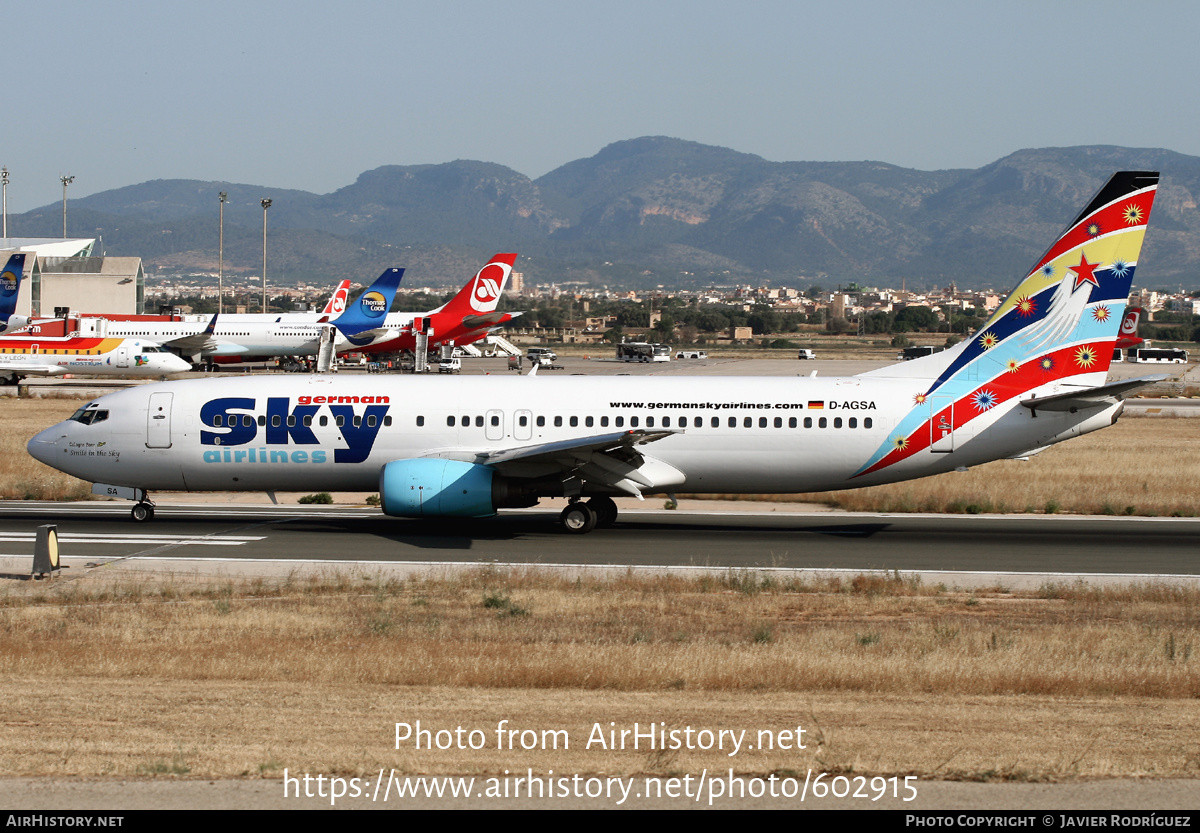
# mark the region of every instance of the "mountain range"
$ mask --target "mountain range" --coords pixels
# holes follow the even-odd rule
[[[100,238],[109,255],[138,255],[156,272],[216,271],[218,249],[218,192],[227,191],[224,238],[226,272],[261,272],[263,197],[274,200],[268,214],[268,273],[273,285],[301,279],[372,278],[386,267],[403,265],[416,285],[458,284],[494,251],[520,251],[518,266],[534,282],[584,281],[593,285],[674,287],[766,282],[796,286],[858,283],[909,286],[1007,287],[1015,283],[1111,173],[1121,169],[1161,170],[1163,178],[1141,258],[1139,286],[1200,288],[1200,158],[1166,150],[1097,146],[1021,150],[978,169],[923,171],[877,162],[771,162],[754,155],[667,137],[647,137],[617,142],[534,180],[499,164],[462,160],[434,165],[386,166],[365,172],[344,188],[322,195],[261,185],[185,180],[154,180],[70,200],[67,231],[73,236]],[[61,234],[61,203],[9,217],[10,234],[24,238]]]

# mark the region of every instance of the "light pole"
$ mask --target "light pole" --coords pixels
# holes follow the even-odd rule
[[[263,209],[263,258],[262,281],[262,312],[267,313],[267,210],[272,204],[272,199],[265,198],[260,201]]]
[[[9,173],[5,165],[0,171],[0,182],[2,182],[2,189],[3,193],[2,197],[3,205],[3,238],[7,241],[8,237],[7,220],[7,185],[9,181]]]
[[[223,314],[223,214],[224,206],[227,201],[227,192],[219,192],[219,281],[218,304],[218,314]]]
[[[67,186],[75,180],[75,175],[69,176],[59,176],[63,186],[63,239],[67,239]]]

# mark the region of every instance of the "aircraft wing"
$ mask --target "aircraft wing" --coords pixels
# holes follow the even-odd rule
[[[431,452],[430,456],[461,460],[489,466],[510,477],[524,478],[558,476],[565,482],[575,479],[601,483],[611,488],[641,498],[643,490],[659,490],[683,482],[683,474],[673,467],[641,453],[637,448],[681,432],[674,430],[646,430],[636,429],[586,437],[507,449],[476,451],[457,449]]]
[[[10,362],[0,361],[0,373],[12,372],[27,376],[51,376],[62,375],[68,372],[66,368],[53,364],[22,364]]]
[[[1116,382],[1097,387],[1084,389],[1042,397],[1038,397],[1022,400],[1020,404],[1032,410],[1065,411],[1072,411],[1092,407],[1098,407],[1112,404],[1122,398],[1120,395],[1169,378],[1169,374],[1158,374],[1130,380]]]
[[[216,349],[219,341],[215,338],[215,326],[218,316],[214,315],[207,326],[202,332],[187,336],[184,336],[161,343],[161,346],[181,355],[195,355],[207,350],[210,351]]]

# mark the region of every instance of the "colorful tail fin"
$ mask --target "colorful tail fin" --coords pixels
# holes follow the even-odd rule
[[[860,475],[884,468],[925,448],[941,452],[936,439],[967,427],[969,432],[981,428],[1022,401],[1104,386],[1158,183],[1156,172],[1122,172],[1115,174],[1079,214],[978,332],[951,350],[898,367],[881,369],[864,375],[912,378],[914,408],[905,416],[888,442],[876,452]]]
[[[387,270],[335,319],[331,322],[346,338],[383,325],[397,289],[404,273],[404,269],[393,268]]]
[[[26,253],[14,253],[9,258],[0,275],[0,332],[16,329],[28,323],[27,319],[23,317],[18,319],[14,318],[26,257]]]
[[[1137,306],[1127,310],[1123,319],[1115,345],[1116,348],[1124,349],[1140,345],[1145,342],[1137,334],[1140,318],[1145,310]]]
[[[494,311],[511,275],[517,254],[513,253],[495,254],[491,259],[463,288],[459,293],[435,313],[443,315],[456,322],[467,316],[489,313]]]
[[[351,281],[348,278],[340,282],[330,299],[322,310],[322,314],[329,315],[339,315],[345,311]]]

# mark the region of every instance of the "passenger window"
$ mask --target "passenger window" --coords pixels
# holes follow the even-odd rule
[[[711,418],[711,428],[719,428],[719,418],[715,416]],[[700,422],[701,418],[697,417],[696,427],[700,427]]]
[[[310,427],[312,424],[312,415],[305,415],[303,418],[303,425],[306,427]]]
[[[384,417],[383,426],[392,426],[392,418],[390,415]]]
[[[647,417],[646,425],[651,428],[655,427],[655,417],[651,416]]]
[[[578,427],[578,416],[571,416],[569,420],[570,427]]]
[[[848,427],[852,429],[857,428],[857,419],[852,417],[848,419]]]
[[[447,417],[447,427],[455,427],[456,422],[456,418],[452,415]]]
[[[294,414],[287,416],[287,423],[288,427],[295,427],[296,423],[296,418]]]
[[[804,417],[804,428],[812,428],[813,422],[812,417]]]
[[[416,423],[417,427],[423,427],[425,423],[425,419],[423,415],[418,415],[416,418]],[[339,425],[340,425],[343,417],[338,417]]]
[[[483,427],[484,421],[482,416],[475,416],[475,427]]]
[[[736,417],[728,417],[728,427],[733,428],[737,427]]]
[[[619,428],[624,426],[624,416],[617,416],[614,421],[615,427]]]
[[[335,420],[337,427],[343,427],[345,419],[343,415],[336,415]],[[423,425],[423,417],[418,417],[418,425]]]
[[[528,424],[528,419],[527,415],[521,414],[518,419],[519,425],[522,427],[526,427]]]
[[[834,428],[842,428],[842,417],[838,417],[834,419]]]
[[[266,426],[266,415],[259,415],[257,421],[259,426]],[[323,421],[326,418],[322,417]],[[324,424],[324,422],[321,423]]]
[[[818,422],[818,428],[826,428],[828,423],[827,418],[821,417]]]
[[[667,428],[671,427],[671,418],[668,416],[663,416],[662,427]]]
[[[758,423],[760,428],[766,428],[768,424],[768,419],[765,417],[760,417]]]
[[[322,415],[319,420],[320,427],[324,427],[328,425],[328,418],[326,415]],[[264,418],[260,417],[260,421]]]
[[[863,426],[866,429],[870,429],[873,427],[873,423],[872,418],[869,417],[865,418],[864,417]]]
[[[562,427],[563,422],[561,416],[554,416],[554,427]]]
[[[374,414],[367,417],[367,423],[369,427],[375,427],[377,423],[377,418]]]
[[[536,425],[539,427],[544,427],[546,421],[544,416],[538,416],[536,419]]]
[[[791,417],[788,424],[790,428],[796,428],[798,423],[796,417]]]
[[[249,415],[243,415],[242,420],[242,426],[249,427],[254,425],[254,418]]]
[[[213,427],[222,427],[224,423],[223,420],[224,420],[223,415],[218,414],[213,417]]]
[[[774,428],[782,428],[782,417],[774,417]]]
[[[500,426],[500,420],[498,415],[492,415],[490,418],[490,424],[493,426]]]
[[[282,423],[281,415],[276,414],[271,417],[271,427],[281,427]]]
[[[609,423],[609,416],[602,416],[600,419],[600,423],[601,427],[608,427]]]
[[[461,427],[469,427],[471,423],[470,417],[465,415],[461,417]]]
[[[594,426],[594,417],[588,415],[585,419],[585,426],[590,428]]]
[[[635,428],[639,426],[639,417],[633,415],[630,419],[630,426]]]
[[[752,427],[753,422],[752,418],[747,416],[743,418],[743,425],[746,429]]]

